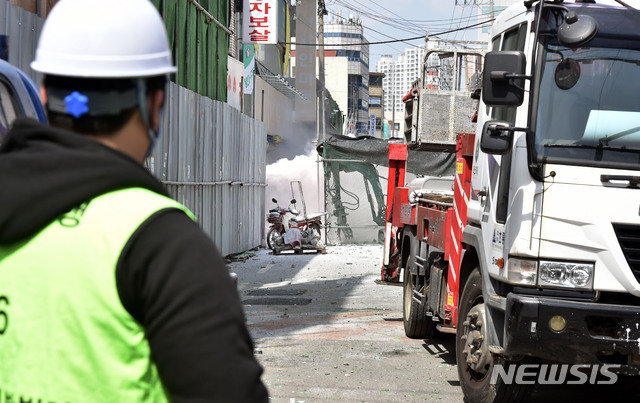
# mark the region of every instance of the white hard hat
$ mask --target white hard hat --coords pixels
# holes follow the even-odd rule
[[[93,78],[125,78],[157,76],[175,72],[176,68],[171,63],[171,57],[165,25],[157,10],[149,0],[61,0],[55,5],[44,23],[36,52],[36,57],[30,66],[36,71],[52,75]]]

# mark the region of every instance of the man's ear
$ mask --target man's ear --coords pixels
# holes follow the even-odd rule
[[[40,87],[40,98],[43,105],[46,105],[47,103],[47,93],[45,88],[44,87]]]
[[[147,96],[147,99],[149,111],[149,122],[153,130],[157,132],[159,128],[161,116],[161,111],[164,103],[165,93],[164,89],[157,89],[149,92]]]

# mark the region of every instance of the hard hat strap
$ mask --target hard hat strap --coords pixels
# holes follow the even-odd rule
[[[47,88],[47,108],[52,112],[72,115],[75,119],[85,115],[91,116],[114,115],[119,115],[122,111],[134,107],[138,102],[138,97],[134,88],[122,91],[93,91],[89,90],[73,91],[52,87]]]

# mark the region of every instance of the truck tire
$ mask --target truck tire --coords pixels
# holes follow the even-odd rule
[[[434,331],[434,325],[430,316],[426,316],[427,308],[426,304],[420,304],[412,298],[415,288],[415,284],[410,269],[414,264],[414,254],[411,253],[404,271],[403,288],[403,316],[404,328],[406,336],[413,339],[427,339],[433,337]],[[413,244],[414,239],[410,240]]]
[[[281,235],[280,231],[276,228],[274,227],[269,230],[266,237],[267,244],[268,248],[273,250],[276,244],[275,245],[275,241],[278,237],[282,236]]]
[[[482,277],[477,267],[471,273],[463,290],[459,305],[458,318],[456,333],[456,359],[460,383],[465,397],[465,402],[472,403],[496,403],[519,402],[526,398],[532,391],[534,385],[505,384],[500,376],[493,385],[491,380],[494,364],[499,363],[503,365],[517,365],[490,354],[487,343],[486,318],[482,292]]]

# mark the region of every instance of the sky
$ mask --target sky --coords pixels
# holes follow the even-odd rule
[[[488,0],[352,0],[325,0],[325,4],[329,14],[325,19],[325,23],[329,23],[331,17],[338,18],[336,14],[341,10],[342,16],[348,18],[350,13],[354,15],[360,10],[365,38],[370,42],[390,41],[388,40],[422,37],[422,39],[384,44],[370,44],[370,71],[374,70],[375,64],[383,54],[391,54],[395,58],[405,50],[424,43],[424,36],[427,31],[431,35],[474,24],[480,21],[477,16],[479,6],[475,3],[489,3]],[[440,38],[460,40],[477,40],[476,27],[440,36]]]

